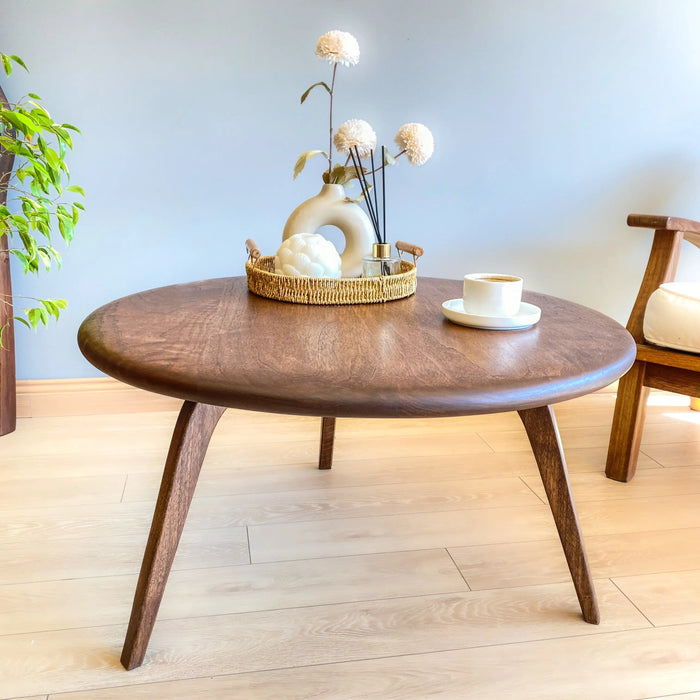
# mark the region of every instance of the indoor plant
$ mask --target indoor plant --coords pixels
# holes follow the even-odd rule
[[[10,254],[20,261],[24,272],[37,274],[41,268],[49,270],[53,263],[60,266],[61,258],[51,241],[56,231],[66,243],[70,243],[83,206],[80,202],[63,200],[67,196],[84,195],[82,188],[76,185],[69,185],[69,172],[65,158],[72,146],[71,131],[79,131],[73,125],[55,122],[42,104],[39,95],[30,93],[12,105],[0,87],[0,346],[0,435],[9,432],[15,427],[14,327],[13,319],[35,329],[42,322],[45,326],[51,317],[58,318],[67,301],[61,299],[32,299],[22,315],[15,315],[9,263]],[[20,57],[0,53],[0,63],[6,77],[12,73],[13,63],[27,69]]]

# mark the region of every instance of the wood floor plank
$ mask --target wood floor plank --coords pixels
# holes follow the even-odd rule
[[[623,483],[608,479],[601,473],[575,473],[570,476],[570,484],[574,498],[577,503],[594,500],[621,499],[631,499],[689,494],[700,494],[700,468],[689,468],[666,468],[657,470],[649,469],[640,472],[631,482]],[[523,480],[535,492],[544,497],[544,490],[539,479],[524,475]]]
[[[690,442],[670,444],[664,443],[643,446],[642,450],[646,455],[660,464],[664,467],[670,468],[675,467],[700,467],[700,441],[695,442]]]
[[[552,517],[547,505],[541,504],[536,506],[453,511],[404,515],[338,519],[326,522],[322,527],[313,522],[302,522],[279,525],[257,525],[248,528],[252,562],[281,561],[293,559],[435,548],[441,546],[451,547],[507,541],[547,539],[555,532]]]
[[[576,448],[589,448],[594,447],[607,448],[610,434],[610,425],[602,425],[602,426],[572,427],[561,429],[561,438],[565,452],[569,449]],[[488,445],[496,452],[508,452],[526,450],[529,444],[524,430],[498,430],[496,431],[483,431],[478,433]]]
[[[342,488],[320,488],[325,476],[317,473],[314,477],[317,486],[314,490],[233,495],[225,496],[230,515],[230,523],[241,525],[314,520],[327,520],[331,518],[357,517],[479,508],[504,507],[537,504],[542,500],[517,477],[466,480],[438,482],[359,486]],[[235,477],[229,484],[219,483],[218,493],[225,494],[236,491]],[[211,503],[211,497],[199,501],[195,508],[205,501]],[[215,497],[218,502],[224,496]]]
[[[108,539],[100,537],[89,537],[51,540],[31,539],[31,547],[22,537],[5,544],[0,541],[0,585],[26,582],[49,581],[75,577],[84,578],[135,573],[139,571],[149,526],[137,535],[112,533]],[[247,540],[245,528],[206,529],[206,534],[188,527],[183,534],[173,568],[184,569],[243,564],[249,561]]]
[[[537,506],[455,511],[406,515],[335,519],[326,523],[322,529],[312,522],[250,526],[249,533],[252,561],[276,561],[292,559],[299,553],[303,558],[426,548],[441,546],[451,547],[547,539],[551,537],[554,526],[548,506]],[[626,500],[589,501],[577,505],[584,537],[659,530],[670,530],[700,527],[700,510],[697,506],[698,497],[693,494],[667,497]]]
[[[94,503],[118,503],[121,499],[121,494],[126,484],[127,474],[124,472],[120,474],[91,477],[87,476],[75,477],[32,478],[14,479],[0,483],[0,509],[14,508],[16,504],[41,502],[45,507],[80,505]]]
[[[163,620],[361,601],[467,591],[468,587],[447,552],[441,549],[266,564],[229,566],[172,571],[158,618]],[[0,588],[0,631],[4,634],[16,634],[81,627],[120,624],[128,619],[137,576],[133,574],[126,576],[106,576],[6,585]]]
[[[700,423],[669,419],[658,423],[651,423],[645,426],[642,438],[642,449],[644,450],[649,446],[657,444],[700,442]],[[598,426],[579,427],[574,425],[561,428],[561,436],[564,448],[593,447],[607,447],[610,435],[610,423]],[[526,446],[527,439],[521,431],[500,430],[492,431],[479,431],[479,434],[495,452],[524,450]]]
[[[585,540],[589,561],[594,578],[601,578],[700,569],[700,527],[690,529],[637,532],[609,535],[588,535]],[[450,553],[473,590],[533,585],[569,581],[569,573],[561,553],[561,546],[554,536],[546,541],[516,542],[456,548],[450,548]]]
[[[230,448],[209,451],[197,487],[195,498],[219,495],[223,493],[238,494],[261,493],[265,494],[316,489],[376,486],[489,478],[493,476],[508,477],[538,473],[532,453],[502,454],[485,453],[473,456],[457,455],[416,456],[410,455],[378,459],[335,460],[332,470],[318,471],[318,455],[314,453],[313,458],[303,462],[284,464],[277,463],[274,448],[266,446],[258,464],[239,464]],[[152,499],[157,492],[160,479],[160,473],[130,473],[124,496],[125,502]],[[596,463],[594,467],[598,472],[605,461]]]
[[[633,532],[658,531],[700,527],[700,508],[698,508],[698,496],[692,493],[633,499],[611,499],[595,501],[584,501],[576,504],[583,529],[588,535],[605,534],[609,535]]]
[[[615,576],[614,582],[650,620],[655,626],[664,626],[700,622],[700,568],[692,571],[680,571],[634,576]]]
[[[155,698],[174,700],[196,700],[214,697],[259,700],[282,697],[288,700],[355,698],[390,700],[422,700],[428,697],[443,700],[472,700],[517,698],[521,700],[634,700],[651,696],[695,700],[700,697],[700,692],[692,692],[698,685],[698,679],[685,673],[686,668],[700,666],[700,624],[659,629],[653,629],[475,648],[416,655],[224,676],[187,681],[158,683],[50,696],[52,700],[151,700]]]
[[[0,637],[0,696],[93,689],[117,684],[130,684],[260,670],[392,656],[581,635],[588,637],[619,630],[647,628],[649,624],[610,581],[597,583],[603,622],[598,626],[584,624],[571,583],[503,591],[473,592],[342,604],[157,622],[145,665],[128,673],[119,666],[118,655],[125,626],[96,627]]]

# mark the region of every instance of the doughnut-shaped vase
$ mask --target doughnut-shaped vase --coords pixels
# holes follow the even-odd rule
[[[303,202],[292,212],[285,225],[283,232],[283,241],[298,233],[316,233],[323,225],[333,225],[340,229],[344,235],[346,244],[341,254],[341,273],[343,277],[359,277],[362,273],[362,258],[371,254],[374,237],[373,227],[367,215],[357,204],[347,201],[344,186],[337,184],[324,184],[319,194]]]

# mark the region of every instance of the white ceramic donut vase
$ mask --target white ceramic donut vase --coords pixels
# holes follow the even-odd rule
[[[316,233],[318,229],[325,225],[333,225],[340,229],[344,235],[346,244],[341,254],[341,272],[343,277],[359,277],[362,272],[362,258],[371,254],[374,233],[370,220],[361,207],[354,203],[347,201],[344,186],[336,184],[324,184],[319,194],[303,202],[292,212],[285,225],[283,232],[283,241],[298,233]]]

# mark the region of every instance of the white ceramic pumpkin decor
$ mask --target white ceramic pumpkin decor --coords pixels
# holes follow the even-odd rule
[[[279,248],[275,257],[275,272],[282,275],[318,278],[333,278],[337,279],[341,277],[341,260],[337,251],[332,243],[319,234],[305,233],[298,233],[285,240]]]

